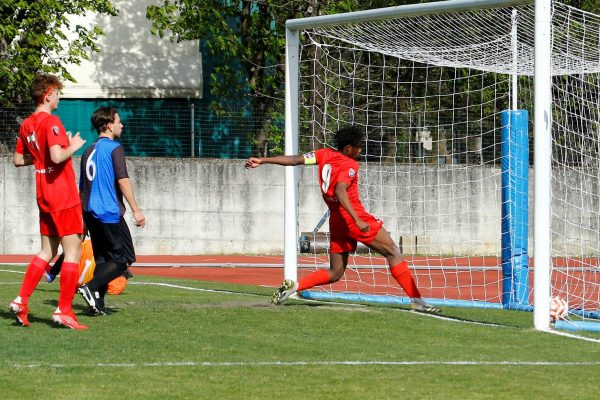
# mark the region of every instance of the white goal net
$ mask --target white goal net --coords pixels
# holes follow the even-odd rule
[[[535,166],[533,155],[534,5],[525,5],[454,12],[412,13],[384,19],[321,24],[300,30],[298,111],[299,153],[332,145],[332,134],[341,127],[353,123],[366,133],[359,179],[361,197],[368,211],[385,222],[384,226],[401,247],[424,296],[443,305],[504,307],[506,271],[502,267],[503,247],[514,245],[502,240],[503,220],[515,217],[502,211],[508,200],[525,209],[510,227],[520,231],[522,257],[529,268],[524,283],[531,286],[532,277],[534,180],[515,182],[511,174],[503,185],[503,161],[516,155],[503,149],[502,112],[514,108],[529,111],[528,135],[518,145],[516,164],[532,177]],[[600,310],[600,159],[599,123],[600,119],[600,17],[556,2],[552,3],[552,128],[551,209],[551,294],[567,300],[571,320],[597,317]],[[359,300],[405,302],[404,295],[377,254],[363,253],[354,256],[342,281],[310,291],[316,298],[348,298]],[[298,277],[327,266],[326,223],[299,260]],[[302,195],[298,204],[298,231],[311,234],[326,209],[324,203],[302,200],[310,196]],[[303,172],[302,180],[317,180],[315,169]],[[525,302],[532,306],[533,292],[528,289]],[[512,190],[517,199],[504,196],[502,190]]]

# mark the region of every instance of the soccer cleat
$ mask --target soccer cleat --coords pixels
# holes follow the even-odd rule
[[[422,299],[420,298],[415,298],[417,299],[413,299],[413,301],[411,305],[411,309],[414,311],[418,312],[434,314],[441,313],[441,309],[427,303]]]
[[[95,312],[99,312],[99,311],[96,305],[96,299],[94,295],[96,292],[95,293],[91,292],[87,285],[83,285],[77,289],[78,293],[81,294],[81,295],[86,302]]]
[[[28,318],[28,306],[19,302],[15,300],[9,304],[9,309],[15,314],[17,322],[23,326],[30,326]]]
[[[105,307],[104,300],[102,297],[95,299],[96,303],[96,307],[90,307],[88,311],[88,315],[93,316],[108,315],[112,315],[111,311]]]
[[[281,286],[278,290],[274,292],[271,298],[271,303],[276,305],[280,305],[286,300],[293,294],[295,293],[298,287],[298,283],[290,279],[285,279]]]
[[[46,271],[43,275],[47,283],[51,283],[56,279],[56,275],[51,274],[50,272]]]
[[[69,327],[67,328],[78,330],[84,330],[88,329],[88,327],[79,323],[76,318],[73,312],[65,313],[60,312],[58,309],[53,315],[53,321],[62,326]]]
[[[96,316],[103,316],[101,315],[107,316],[112,315],[112,312],[107,308],[106,307],[98,309],[98,310],[95,309],[90,307],[87,312],[87,315],[95,317]]]

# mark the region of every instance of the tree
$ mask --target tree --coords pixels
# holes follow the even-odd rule
[[[206,43],[207,56],[214,60],[216,66],[209,77],[210,93],[217,99],[211,106],[219,111],[240,103],[240,99],[246,99],[254,116],[262,116],[252,135],[256,155],[272,153],[273,142],[277,142],[280,136],[269,121],[283,113],[283,89],[285,74],[285,23],[288,19],[402,4],[412,1],[392,1],[376,0],[368,1],[348,0],[219,0],[165,0],[161,6],[148,6],[147,17],[152,23],[152,33],[162,37],[166,36],[173,42],[201,39]]]
[[[67,68],[69,64],[78,64],[85,59],[89,59],[88,53],[99,51],[95,43],[103,31],[97,26],[90,28],[72,24],[68,18],[75,15],[85,15],[88,11],[115,16],[119,13],[108,0],[4,0],[0,4],[0,106],[18,105],[29,100],[28,91],[31,80],[37,72],[46,72],[56,74],[70,81],[74,81]]]
[[[51,73],[71,81],[75,81],[68,71],[68,64],[78,64],[85,59],[89,59],[89,52],[100,51],[95,43],[103,31],[98,27],[87,28],[70,22],[70,17],[93,12],[114,16],[119,13],[108,0],[3,0],[0,3],[0,112],[0,154],[11,152],[14,144],[14,132],[18,132],[18,126],[20,121],[19,114],[30,101],[29,94],[30,83],[36,73],[43,72]]]

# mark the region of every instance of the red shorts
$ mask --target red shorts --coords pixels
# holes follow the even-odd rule
[[[360,215],[360,218],[369,224],[370,228],[368,232],[364,232],[360,231],[354,221],[347,221],[339,214],[335,213],[331,213],[329,221],[330,233],[330,253],[338,253],[355,252],[358,241],[368,245],[372,242],[383,225],[382,221],[369,214]]]
[[[63,237],[74,234],[83,234],[83,228],[82,209],[80,203],[79,205],[66,209],[55,212],[50,212],[48,213],[40,211],[40,233],[45,236],[54,237]]]

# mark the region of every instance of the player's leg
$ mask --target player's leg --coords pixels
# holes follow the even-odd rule
[[[47,283],[52,283],[60,273],[64,259],[64,253],[61,253],[57,259],[51,267],[47,268],[44,274],[44,278],[46,279]]]
[[[376,251],[385,257],[387,261],[393,276],[410,298],[417,298],[421,297],[420,293],[411,275],[406,262],[402,260],[402,256],[400,251],[393,241],[389,233],[384,228],[380,228],[372,241],[367,245],[372,249]]]
[[[293,294],[300,291],[309,289],[313,287],[332,283],[338,281],[343,275],[347,266],[348,252],[342,253],[332,253],[330,256],[330,270],[318,270],[305,276],[297,282],[289,279],[286,279],[278,290],[273,293],[271,300],[272,303],[277,305],[282,303],[286,300]]]
[[[84,211],[82,215],[90,237],[95,261],[94,275],[96,274],[100,265],[104,263],[108,257],[108,253],[110,246],[110,244],[105,237],[103,224],[91,214]],[[96,294],[88,288],[88,284],[93,280],[93,276],[88,282],[77,289],[78,292],[90,308],[89,313],[95,315],[100,314],[96,306]]]
[[[93,296],[93,302],[87,301],[91,308],[91,314],[96,315],[109,315],[110,311],[106,309],[104,299],[110,282],[123,274],[127,267],[127,264],[121,264],[111,261],[100,264],[97,264],[95,269],[93,278],[79,289],[80,292],[86,301],[89,296]]]
[[[9,304],[9,308],[16,316],[17,322],[24,326],[29,326],[28,315],[28,301],[38,284],[41,278],[49,265],[48,263],[56,253],[59,243],[58,239],[42,234],[41,237],[42,249],[36,255],[30,263],[27,268],[19,291],[19,295]]]
[[[388,262],[391,274],[411,299],[412,303],[412,308],[417,311],[436,313],[442,311],[438,308],[430,305],[423,300],[409,269],[408,263],[402,260],[402,255],[399,247],[395,244],[388,231],[381,227],[378,231],[374,238],[368,245],[372,249],[383,255]]]
[[[41,235],[42,248],[33,259],[28,266],[20,289],[19,296],[21,299],[23,304],[27,304],[29,298],[35,289],[47,267],[49,262],[53,257],[57,250],[59,242],[58,238]]]
[[[92,291],[100,291],[104,288],[104,294],[106,291],[107,285],[114,279],[122,275],[125,271],[127,267],[125,264],[116,263],[112,261],[109,261],[101,264],[97,264],[94,273],[94,278],[87,283],[87,287]]]
[[[330,270],[319,270],[307,275],[299,280],[298,291],[309,289],[313,287],[327,284],[337,282],[343,275],[347,266],[348,254],[347,252],[343,253],[334,253],[330,254]]]
[[[347,264],[349,252],[355,251],[357,243],[355,239],[349,237],[347,222],[337,214],[331,214],[329,218],[330,242],[330,270],[318,270],[305,276],[297,282],[288,279],[284,280],[283,284],[277,291],[273,293],[271,300],[272,304],[280,304],[296,292],[308,289],[313,287],[327,284],[338,281],[344,274]]]
[[[83,232],[83,226],[81,210],[81,206],[79,205],[74,207],[54,213],[55,222],[61,238],[60,242],[62,246],[64,254],[64,260],[61,268],[60,279],[60,289],[58,302],[58,306],[53,315],[53,320],[60,325],[73,329],[87,329],[87,326],[79,324],[72,309],[72,305],[78,284],[79,274],[79,263],[81,252],[81,243]]]
[[[133,243],[129,229],[124,219],[122,217],[118,224],[105,224],[98,221],[92,222],[87,228],[93,227],[90,231],[93,246],[97,264],[94,273],[94,277],[85,285],[79,288],[79,291],[90,306],[93,313],[97,315],[105,315],[110,314],[104,305],[104,298],[108,284],[114,279],[122,275],[129,265],[135,261],[135,253]]]
[[[81,236],[78,234],[71,234],[62,238],[61,243],[64,250],[64,259],[61,270],[60,279],[60,291],[58,307],[62,313],[69,313],[72,309],[72,302],[78,285],[79,273],[79,265]]]
[[[79,273],[78,264],[80,253],[81,234],[72,234],[62,237],[61,242],[65,256],[60,275],[60,288],[58,306],[53,315],[53,320],[58,324],[68,328],[82,330],[87,329],[87,326],[80,324],[76,318],[72,308],[73,299],[77,289]]]

